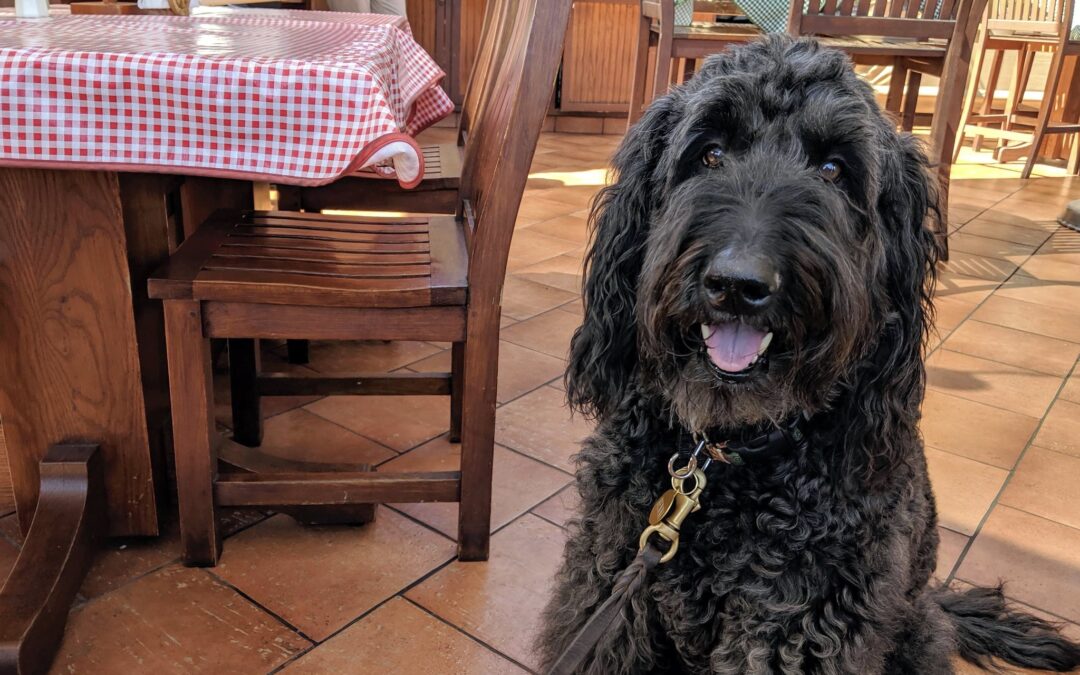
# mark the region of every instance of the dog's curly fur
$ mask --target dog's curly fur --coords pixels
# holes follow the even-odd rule
[[[920,144],[909,135],[898,134],[843,55],[807,40],[772,38],[710,58],[690,82],[656,101],[629,134],[615,157],[616,182],[601,192],[593,212],[594,242],[588,256],[584,322],[573,339],[567,382],[571,404],[599,421],[578,457],[577,485],[581,498],[538,646],[549,666],[608,594],[614,578],[632,559],[650,507],[668,483],[666,460],[695,430],[722,433],[806,414],[809,442],[802,451],[740,467],[714,464],[698,511],[685,524],[678,556],[659,569],[593,651],[582,672],[603,675],[626,673],[948,673],[953,652],[980,663],[995,656],[1020,665],[1062,670],[1080,666],[1080,650],[1044,621],[1006,608],[1000,589],[953,592],[930,584],[938,542],[935,511],[918,426],[925,376],[921,350],[929,327],[936,247],[926,221],[937,218],[936,192]],[[716,318],[702,296],[702,271],[718,250],[731,249],[767,256],[784,281],[761,321],[775,333],[767,366],[752,381],[733,384],[716,375],[703,355],[699,325]],[[709,146],[723,149],[722,165],[705,167],[701,155]],[[842,175],[825,180],[819,170],[825,161],[838,161]]]

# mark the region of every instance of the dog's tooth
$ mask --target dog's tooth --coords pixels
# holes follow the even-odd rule
[[[704,340],[708,340],[711,337],[712,331],[710,326],[706,324],[700,324],[701,333]]]
[[[773,333],[769,332],[762,340],[757,353],[759,357],[766,351],[771,343],[773,337]]]

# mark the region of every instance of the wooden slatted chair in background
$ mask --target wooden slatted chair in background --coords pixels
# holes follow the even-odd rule
[[[508,5],[494,0],[486,3],[480,39],[459,115],[456,142],[421,145],[425,168],[420,184],[412,188],[403,188],[396,180],[380,177],[370,172],[360,171],[324,186],[313,187],[279,186],[279,209],[316,212],[325,210],[395,211],[433,213],[453,213],[459,204],[458,193],[461,182],[462,164],[473,126],[491,92],[492,75],[502,58],[506,43],[499,34]]]
[[[887,65],[893,68],[886,108],[894,112],[900,111],[900,126],[908,131],[912,129],[922,76],[927,73],[941,78],[932,124],[929,152],[941,185],[939,205],[944,215],[947,209],[953,150],[969,75],[971,54],[977,30],[987,0],[827,0],[823,2],[796,0],[792,3],[789,31],[793,36],[816,36],[824,45],[845,51],[856,64]],[[936,233],[943,257],[948,257],[947,225],[943,218]]]
[[[712,25],[696,24],[688,26],[675,25],[675,0],[640,0],[640,19],[637,40],[634,76],[629,108],[628,124],[633,125],[640,117],[647,101],[664,94],[672,82],[672,66],[679,60],[697,60],[722,51],[730,45],[744,43],[761,36],[762,32],[757,26],[747,23],[717,23]],[[653,73],[653,91],[647,92],[650,46],[655,48],[655,65]],[[700,3],[695,3],[695,9],[715,10],[718,3]]]
[[[1031,143],[1031,133],[1012,133],[1017,125],[1033,128],[1037,115],[1021,117],[1020,108],[1030,76],[1036,53],[1051,50],[1062,42],[1063,34],[1071,28],[1072,0],[990,0],[987,9],[987,17],[980,28],[974,50],[973,74],[981,74],[986,57],[992,54],[982,101],[978,101],[979,77],[973,77],[969,80],[954,158],[958,156],[965,137],[973,134],[973,149],[980,151],[984,137]],[[994,108],[995,93],[999,85],[1005,55],[1009,52],[1016,53],[1016,68],[1011,78],[1008,93],[1002,109]],[[998,146],[999,151],[1005,147],[1003,143]]]
[[[965,133],[974,135],[974,149],[980,149],[982,137],[1001,139],[995,151],[996,160],[1004,162],[1026,156],[1021,178],[1029,178],[1047,135],[1080,133],[1080,110],[1075,101],[1064,112],[1065,121],[1052,122],[1067,58],[1080,55],[1080,43],[1070,39],[1074,13],[1073,0],[995,0],[989,7],[987,20],[976,41],[976,67],[980,70],[987,51],[994,51],[984,97],[977,112],[973,112],[978,82],[974,80],[968,85],[960,135],[954,151],[958,156]],[[1038,52],[1049,52],[1051,57],[1041,100],[1034,114],[1028,114],[1022,107],[1035,57]],[[1017,52],[1017,68],[1003,109],[999,112],[993,109],[993,98],[1000,74],[1003,55],[1007,51]],[[1068,165],[1071,174],[1080,170],[1080,142],[1074,142]]]
[[[827,0],[823,2],[796,0],[791,5],[789,33],[796,36],[816,36],[824,45],[845,51],[857,65],[891,66],[892,72],[885,108],[898,115],[902,129],[910,130],[913,126],[922,74],[941,75],[961,0]]]
[[[194,234],[150,281],[150,295],[164,300],[181,534],[185,560],[190,564],[214,565],[222,549],[214,509],[219,506],[348,508],[376,502],[459,501],[458,550],[462,560],[483,560],[488,554],[501,291],[514,223],[557,71],[571,0],[499,0],[507,24],[505,54],[494,73],[489,97],[465,152],[458,214],[373,218],[282,212],[218,212]],[[218,465],[208,338],[255,338],[432,340],[455,343],[453,360],[461,362],[460,378],[445,374],[337,375],[311,378],[256,376],[258,389],[278,394],[317,390],[324,394],[446,394],[461,412],[461,471],[434,473],[314,472],[228,472]],[[311,448],[311,461],[318,462],[318,448]]]

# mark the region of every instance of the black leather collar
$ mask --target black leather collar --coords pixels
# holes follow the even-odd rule
[[[738,466],[764,461],[796,450],[806,439],[806,419],[802,414],[798,414],[778,425],[773,425],[766,429],[746,429],[733,433],[717,429],[711,430],[704,435],[706,442],[704,450],[713,460]],[[692,445],[696,446],[701,437],[699,435]]]

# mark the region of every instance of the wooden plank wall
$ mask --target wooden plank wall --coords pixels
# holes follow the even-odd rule
[[[479,44],[486,4],[486,0],[460,0],[460,39],[458,49],[460,75],[459,80],[462,91],[467,87],[475,56]]]
[[[414,38],[429,54],[436,55],[436,11],[437,3],[430,0],[407,0],[406,6],[407,16]]]
[[[564,53],[561,94],[561,110],[566,111],[578,111],[625,112],[629,101],[633,78],[633,68],[639,10],[637,0],[576,0],[574,4]]]

